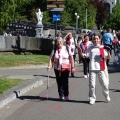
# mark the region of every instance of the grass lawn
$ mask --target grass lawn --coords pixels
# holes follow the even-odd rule
[[[35,55],[31,54],[29,55],[6,55],[0,54],[0,67],[12,67],[17,66],[32,65],[38,65],[48,63],[49,57],[50,56],[44,55]],[[2,93],[10,88],[12,88],[12,87],[17,85],[21,83],[22,82],[24,81],[19,79],[14,79],[0,78],[0,94],[2,94]]]
[[[12,87],[17,85],[21,83],[22,82],[24,81],[20,79],[12,79],[4,78],[0,78],[0,94],[5,93],[3,92],[9,89],[9,88],[13,88]]]
[[[47,63],[49,59],[49,56],[45,55],[32,55],[34,54],[30,55],[5,55],[1,54],[0,57],[0,67],[10,67],[17,66],[32,65],[38,65]]]

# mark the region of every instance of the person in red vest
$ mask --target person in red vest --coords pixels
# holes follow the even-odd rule
[[[93,44],[94,42],[94,46],[92,46],[84,53],[82,53],[81,47],[77,46],[79,50],[79,53],[84,57],[88,57],[90,58],[89,69],[89,102],[90,104],[94,104],[96,100],[95,88],[96,84],[96,75],[98,75],[100,84],[101,84],[103,92],[103,94],[105,97],[107,102],[111,101],[110,100],[109,93],[109,80],[107,67],[106,63],[106,59],[110,59],[111,58],[110,53],[110,52],[105,49],[104,50],[104,46],[100,44],[101,38],[100,40],[100,35],[96,34],[94,37]]]

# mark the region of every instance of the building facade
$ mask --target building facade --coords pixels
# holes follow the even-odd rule
[[[120,0],[106,0],[107,4],[108,2],[109,12],[112,13],[112,10],[113,8],[116,4],[118,1],[120,4]]]

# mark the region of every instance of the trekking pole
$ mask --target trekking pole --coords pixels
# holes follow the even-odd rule
[[[48,95],[49,83],[49,70],[48,72],[47,83],[47,101],[48,99]]]

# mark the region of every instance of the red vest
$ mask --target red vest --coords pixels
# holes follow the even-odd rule
[[[104,48],[102,46],[100,49],[100,55],[102,59],[101,58],[100,64],[100,68],[101,70],[105,70],[105,66],[104,55]]]

